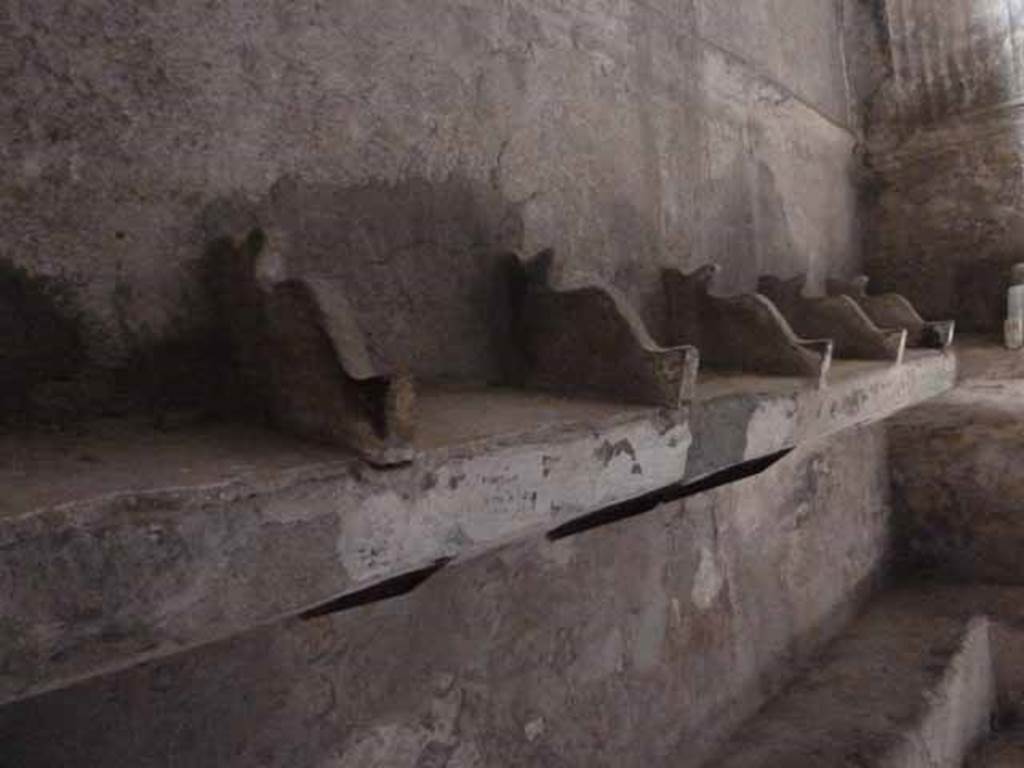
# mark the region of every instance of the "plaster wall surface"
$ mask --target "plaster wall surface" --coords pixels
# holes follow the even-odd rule
[[[293,621],[0,709],[0,762],[24,768],[71,765],[306,766],[365,768],[503,766],[697,766],[720,740],[785,684],[797,666],[843,625],[876,581],[886,551],[889,498],[884,426],[853,429],[801,447],[761,474],[571,538],[527,542],[447,568],[406,597],[315,620]]]
[[[1022,211],[1024,164],[1022,157],[1024,77],[1024,5],[1017,0],[935,0],[931,2],[853,0],[864,18],[873,19],[874,30],[847,37],[855,99],[864,103],[869,173],[865,180],[865,265],[878,286],[906,293],[927,315],[957,317],[962,329],[980,331],[1001,330],[1010,265],[1020,260],[1024,226]]]
[[[505,0],[498,2],[390,0],[173,2],[68,4],[54,0],[14,0],[0,6],[0,134],[1,256],[40,274],[62,275],[82,297],[95,351],[107,359],[176,333],[196,320],[191,269],[211,239],[261,222],[291,233],[313,232],[369,311],[386,306],[395,347],[427,350],[411,362],[415,373],[486,377],[493,373],[477,328],[487,306],[473,290],[480,252],[497,247],[557,247],[571,271],[590,270],[622,287],[655,325],[661,316],[656,265],[723,261],[722,288],[752,287],[758,270],[787,274],[807,269],[818,286],[827,272],[850,272],[856,264],[851,151],[837,0],[782,0],[724,3],[713,0]]]

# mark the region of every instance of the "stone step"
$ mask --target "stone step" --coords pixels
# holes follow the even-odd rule
[[[905,586],[884,594],[782,695],[746,724],[708,766],[715,768],[953,768],[961,765],[975,743],[986,737],[997,714],[1015,713],[1021,699],[1024,593],[1022,588]]]

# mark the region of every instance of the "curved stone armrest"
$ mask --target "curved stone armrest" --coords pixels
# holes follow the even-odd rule
[[[662,277],[667,299],[670,337],[674,343],[696,344],[707,363],[719,367],[765,374],[808,377],[823,385],[832,360],[833,342],[827,339],[805,339],[798,336],[772,302],[763,295],[753,293],[730,297],[717,297],[710,294],[710,282],[718,270],[717,265],[707,265],[687,275],[675,268],[663,268]]]
[[[879,327],[872,319],[854,300],[847,296],[805,297],[802,292],[805,284],[805,275],[786,280],[773,276],[762,276],[759,281],[759,289],[772,300],[798,332],[815,332],[829,334],[835,341],[835,355],[844,358],[892,361],[897,364],[902,362],[909,333],[903,327],[889,328]]]
[[[326,278],[291,278],[283,268],[269,269],[261,262],[267,254],[266,235],[256,230],[241,245],[231,244],[222,249],[228,278],[223,309],[236,357],[271,420],[279,427],[302,436],[351,448],[371,463],[384,466],[410,462],[414,454],[409,442],[413,431],[415,390],[411,376],[382,371],[374,362],[341,284]]]
[[[613,287],[594,280],[583,286],[563,288],[553,286],[550,278],[554,252],[546,250],[527,263],[521,261],[523,282],[515,304],[515,325],[517,340],[521,347],[521,369],[514,376],[529,386],[573,394],[588,392],[630,402],[675,408],[693,398],[700,355],[693,346],[662,347],[655,343],[638,314],[626,299]]]
[[[908,329],[908,346],[946,349],[953,343],[955,332],[955,321],[951,320],[930,322],[924,319],[908,299],[898,293],[890,293],[875,295],[868,295],[867,290],[869,280],[867,276],[859,276],[849,280],[829,279],[826,285],[827,293],[832,296],[848,296],[860,306],[877,325],[888,327],[902,327]]]

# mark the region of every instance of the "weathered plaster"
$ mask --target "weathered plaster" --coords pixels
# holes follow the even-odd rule
[[[921,351],[905,364],[840,363],[835,383],[824,391],[784,378],[733,377],[706,384],[707,399],[679,412],[503,391],[465,392],[434,412],[420,436],[414,465],[377,471],[358,460],[261,432],[227,427],[160,433],[144,428],[89,432],[62,439],[41,436],[27,444],[19,437],[0,441],[8,469],[3,476],[11,491],[0,503],[0,576],[11,584],[8,600],[0,606],[0,701],[25,697],[292,616],[314,606],[449,559],[467,557],[584,519],[592,513],[833,435],[950,389],[955,375],[955,356]],[[714,584],[714,574],[706,571],[702,583]]]
[[[24,768],[68,763],[149,766],[174,761],[198,767],[305,765],[386,768],[425,766],[697,766],[713,745],[785,684],[794,666],[837,630],[875,583],[886,551],[888,498],[885,439],[880,426],[848,431],[800,449],[759,476],[656,509],[648,514],[558,541],[533,540],[446,569],[405,598],[310,621],[291,621],[0,710],[1,754]]]
[[[438,265],[464,261],[473,200],[496,198],[513,213],[513,229],[481,229],[476,247],[513,239],[528,250],[553,245],[573,269],[589,269],[623,288],[651,321],[659,319],[658,263],[726,262],[725,288],[751,282],[758,271],[810,271],[814,280],[855,267],[854,202],[848,167],[853,140],[847,129],[836,2],[762,0],[738,15],[719,2],[608,0],[582,5],[533,0],[488,4],[451,0],[423,5],[411,0],[277,3],[176,1],[159,7],[110,1],[72,7],[49,0],[17,0],[0,10],[3,133],[0,253],[43,273],[65,273],[80,283],[98,347],[108,352],[163,336],[180,320],[186,269],[213,235],[238,223],[237,210],[254,211],[281,178],[332,188],[339,205],[375,194],[385,202],[358,221],[342,210],[338,259],[367,265],[388,290],[406,282],[424,292]],[[412,215],[401,191],[411,183],[435,194],[418,237],[402,239]],[[428,222],[445,205],[452,182],[472,192],[445,226]]]
[[[13,447],[11,481],[21,487],[0,509],[0,572],[11,586],[0,612],[0,700],[122,667],[295,614],[334,598],[454,557],[464,557],[676,483],[685,471],[690,435],[685,414],[638,408],[630,412],[593,404],[580,415],[547,419],[531,431],[521,428],[423,450],[414,465],[382,472],[328,450],[296,446],[264,434],[222,428],[184,434],[100,433],[68,443]],[[53,480],[85,464],[92,470],[60,487]],[[541,400],[547,414],[559,403]]]

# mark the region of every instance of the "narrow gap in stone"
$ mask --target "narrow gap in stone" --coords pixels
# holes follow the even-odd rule
[[[442,558],[431,565],[408,573],[399,575],[361,590],[331,600],[300,614],[300,618],[306,620],[318,618],[330,615],[405,595],[413,591],[448,564],[451,558]]]
[[[791,448],[763,457],[734,465],[687,484],[677,484],[601,510],[568,522],[547,533],[548,540],[555,541],[644,514],[659,506],[692,496],[760,474],[792,452]]]
[[[764,457],[734,465],[690,483],[673,485],[632,500],[606,508],[562,525],[546,534],[549,540],[555,541],[643,514],[661,505],[676,501],[760,474],[790,453],[791,448]],[[429,566],[397,576],[359,591],[336,598],[303,613],[299,616],[305,620],[319,618],[408,594],[416,589],[450,562],[451,558],[443,558]]]

